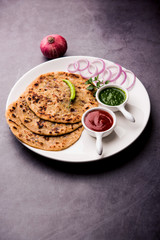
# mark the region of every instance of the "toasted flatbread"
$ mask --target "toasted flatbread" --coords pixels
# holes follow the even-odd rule
[[[97,102],[91,91],[87,90],[86,79],[77,74],[75,74],[64,72],[52,72],[41,75],[31,83],[28,87],[25,92],[25,96],[27,103],[29,107],[36,115],[42,119],[55,122],[62,123],[76,123],[81,121],[81,118],[84,112],[89,109],[98,106]],[[74,101],[70,103],[70,89],[67,84],[62,80],[67,79],[73,83],[75,87],[76,92],[76,96]]]
[[[24,126],[20,120],[18,115],[17,112],[17,105],[18,105],[17,101],[9,105],[6,112],[6,118],[9,126],[13,134],[20,140],[26,144],[35,148],[37,148],[48,151],[59,151],[65,149],[69,147],[77,141],[80,137],[84,127],[80,127],[76,130],[70,133],[64,135],[58,136],[44,136],[34,133]]]
[[[57,123],[41,119],[30,109],[23,94],[19,97],[19,98],[17,102],[17,108],[18,116],[25,127],[26,127],[33,132],[41,135],[56,136],[65,134],[73,131],[82,126],[82,123],[81,122],[77,123]]]

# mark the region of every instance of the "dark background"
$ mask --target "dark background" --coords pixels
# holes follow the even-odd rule
[[[69,0],[28,0],[24,1],[18,0],[0,0],[0,101],[1,105],[0,110],[0,230],[0,240],[76,240],[135,240],[160,240],[160,151],[159,147],[160,137],[159,110],[160,68],[160,2],[155,0],[105,0]],[[47,61],[42,55],[39,48],[40,42],[43,37],[52,33],[59,34],[66,38],[69,47],[65,56],[82,55],[93,56],[107,59],[118,63],[134,72],[148,91],[151,102],[151,115],[147,126],[139,138],[125,150],[114,156],[97,162],[81,164],[64,163],[43,158],[30,151],[17,141],[10,131],[4,117],[6,101],[11,88],[23,74],[40,63]]]

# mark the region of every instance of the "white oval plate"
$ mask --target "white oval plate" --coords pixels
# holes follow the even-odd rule
[[[116,112],[117,120],[117,125],[114,132],[109,136],[103,139],[103,146],[104,150],[102,156],[99,156],[96,151],[95,144],[95,138],[89,136],[85,130],[83,132],[79,140],[73,145],[67,149],[60,151],[46,151],[34,148],[27,145],[22,142],[21,143],[34,152],[48,158],[55,159],[60,161],[73,162],[87,162],[109,157],[119,152],[127,147],[136,140],[138,136],[142,133],[148,121],[150,113],[150,102],[148,94],[145,88],[138,78],[136,78],[136,82],[134,86],[129,93],[129,100],[126,107],[134,116],[136,121],[135,123],[130,122],[124,118],[120,112]],[[55,71],[67,71],[67,65],[77,60],[83,58],[87,58],[90,62],[98,58],[93,57],[83,56],[70,56],[48,61],[37,66],[32,69],[23,75],[16,83],[11,90],[7,100],[6,107],[7,108],[9,104],[18,99],[21,93],[23,93],[27,86],[38,76],[45,73]],[[108,64],[113,64],[109,60],[103,60]]]

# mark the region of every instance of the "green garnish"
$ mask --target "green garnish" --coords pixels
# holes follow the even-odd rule
[[[99,77],[99,75],[94,78],[95,79],[89,78],[85,83],[86,85],[90,84],[89,85],[87,88],[87,90],[93,91],[94,96],[95,96],[97,89],[98,89],[104,85],[104,84],[108,84],[110,82],[108,81],[107,81],[104,83],[98,79]]]
[[[116,106],[121,104],[125,101],[126,97],[126,96],[125,92],[121,89],[117,87],[108,87],[104,89],[100,92],[99,97],[100,101],[105,104],[108,105],[112,106]]]
[[[76,94],[75,87],[73,83],[66,79],[62,80],[68,85],[70,89],[70,94],[71,92],[70,97],[70,102],[72,102],[75,98]]]

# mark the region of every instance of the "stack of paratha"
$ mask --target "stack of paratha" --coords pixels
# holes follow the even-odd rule
[[[98,105],[92,93],[87,90],[86,80],[79,75],[65,72],[54,72],[41,75],[30,84],[25,91],[14,103],[10,104],[6,112],[6,118],[10,128],[14,135],[23,142],[33,147],[50,151],[59,151],[67,148],[76,142],[80,137],[83,130],[81,122],[81,117],[85,111]],[[70,103],[70,90],[67,84],[62,80],[67,79],[74,84],[76,92],[76,97],[74,101]]]

